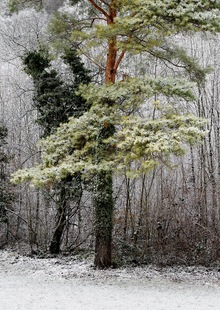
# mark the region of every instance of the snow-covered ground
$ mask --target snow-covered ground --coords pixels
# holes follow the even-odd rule
[[[94,270],[92,267],[92,257],[82,260],[78,257],[62,257],[44,259],[21,256],[14,252],[10,251],[0,251],[0,310],[7,310],[95,310],[197,310],[220,309],[220,268],[192,267],[174,267],[160,268],[153,266],[149,266],[130,268],[132,267],[108,270]]]

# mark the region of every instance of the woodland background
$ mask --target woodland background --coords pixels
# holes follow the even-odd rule
[[[117,263],[122,262],[172,264],[214,264],[219,262],[220,256],[220,138],[220,43],[219,36],[196,34],[198,35],[177,38],[183,45],[188,47],[189,54],[197,57],[203,66],[211,66],[212,70],[206,80],[206,84],[198,94],[198,100],[188,107],[195,115],[208,119],[206,138],[202,144],[188,149],[184,156],[173,159],[173,168],[162,165],[155,168],[152,172],[135,179],[129,179],[125,176],[114,177],[114,198],[115,202],[113,244],[114,258]],[[8,129],[7,142],[3,147],[8,159],[8,163],[2,162],[0,168],[9,181],[11,173],[22,167],[31,167],[40,156],[36,145],[41,133],[36,121],[37,113],[33,106],[33,95],[34,87],[31,78],[24,72],[21,58],[25,52],[37,48],[39,43],[51,40],[47,28],[51,15],[64,1],[49,2],[45,11],[40,12],[30,9],[12,15],[7,11],[6,2],[1,1],[0,16],[0,124]],[[15,185],[7,184],[15,197],[11,205],[7,207],[6,214],[0,218],[0,247],[9,246],[15,247],[22,251],[39,254],[48,251],[56,221],[56,194],[45,189],[34,189],[27,184]],[[75,204],[71,202],[61,246],[62,252],[92,251],[94,246],[93,221],[94,217],[90,191],[85,187],[79,201]],[[148,68],[141,68],[155,75],[160,74],[165,76],[167,71],[175,70],[151,60]],[[128,58],[124,70],[127,75],[141,69],[136,67],[135,60],[131,63]],[[65,79],[65,67],[60,59],[52,63]],[[84,58],[85,65],[93,72],[94,67]]]

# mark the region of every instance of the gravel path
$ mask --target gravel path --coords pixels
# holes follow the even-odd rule
[[[20,256],[12,252],[0,252],[0,309],[5,310],[92,310],[185,310],[207,310],[209,309],[220,310],[220,273],[218,269],[207,269],[203,267],[199,268],[192,267],[184,268],[179,267],[159,269],[153,266],[140,268],[129,268],[110,270],[105,271],[93,270],[91,266],[91,260],[82,261],[78,259],[68,258],[33,259]]]

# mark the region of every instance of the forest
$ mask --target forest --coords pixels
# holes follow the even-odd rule
[[[0,0],[0,222],[0,249],[11,247],[30,255],[50,255],[82,253],[94,253],[94,265],[98,268],[107,268],[124,264],[195,265],[213,265],[220,261],[220,39],[220,1],[124,0],[65,0],[48,1],[26,0]]]

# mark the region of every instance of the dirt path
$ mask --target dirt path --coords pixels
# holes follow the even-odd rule
[[[4,253],[4,256],[0,255],[0,309],[5,310],[105,310],[204,310],[212,309],[220,310],[220,285],[216,278],[217,275],[209,274],[214,277],[208,281],[209,277],[202,276],[203,281],[197,279],[196,281],[180,277],[171,275],[168,278],[168,273],[164,273],[162,277],[160,273],[153,276],[154,272],[150,269],[125,270],[101,271],[94,271],[86,264],[77,261],[73,263],[67,260],[65,264],[60,260],[43,260],[18,257]]]

